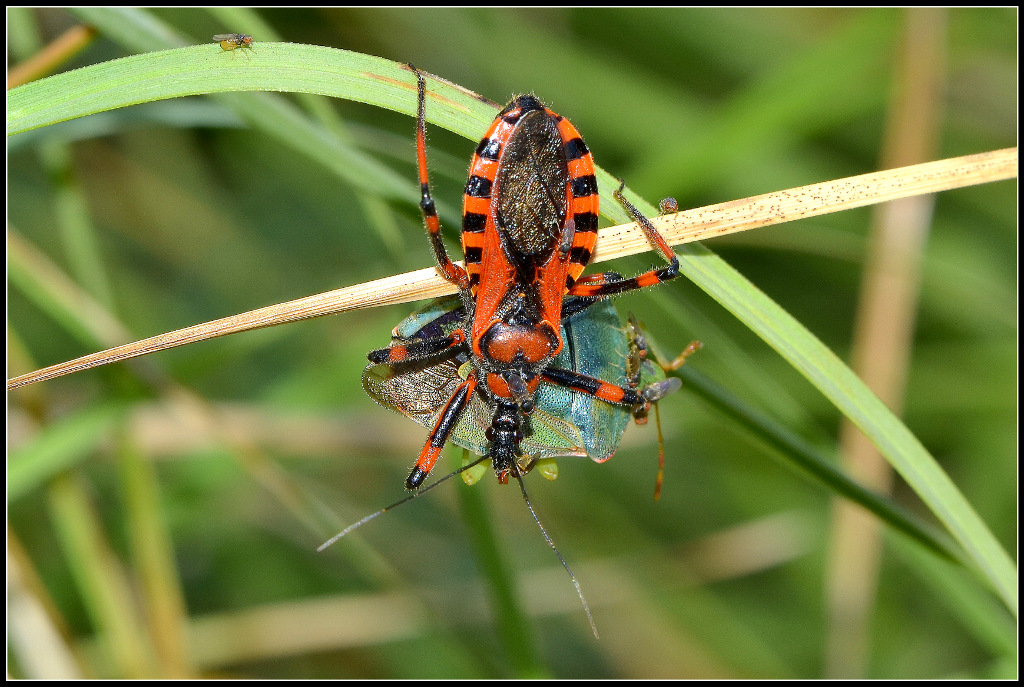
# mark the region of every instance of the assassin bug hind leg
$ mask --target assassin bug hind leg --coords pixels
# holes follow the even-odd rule
[[[625,182],[620,179],[620,185],[613,195],[616,199],[630,214],[640,226],[648,240],[658,251],[666,261],[670,263],[670,272],[664,273],[671,275],[662,279],[663,281],[673,278],[678,275],[679,262],[676,254],[646,216],[630,202],[626,199],[623,193]],[[664,198],[659,205],[663,215],[665,207],[679,206],[673,198]]]
[[[653,224],[642,212],[626,199],[622,192],[625,186],[624,181],[620,180],[620,185],[613,195],[620,204],[627,210],[644,233],[649,242],[669,264],[665,267],[657,268],[630,278],[614,280],[602,279],[582,279],[569,289],[569,295],[588,297],[606,297],[659,284],[675,278],[679,275],[679,264],[678,257]]]

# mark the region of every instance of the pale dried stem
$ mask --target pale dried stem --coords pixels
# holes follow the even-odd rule
[[[1017,153],[1016,147],[835,180],[680,212],[652,220],[671,246],[887,201],[1016,177]],[[455,288],[430,267],[254,310],[133,342],[9,379],[8,390],[106,364],[229,334],[363,308],[403,303],[454,293]],[[593,263],[652,250],[640,228],[634,223],[606,228],[600,232]]]
[[[931,222],[935,196],[918,196],[875,207],[863,267],[864,271],[854,325],[850,358],[851,368],[894,414],[901,415],[908,371],[912,357],[914,325],[919,306],[921,268]],[[875,516],[844,499],[835,499],[826,571],[825,598],[828,619],[824,672],[826,678],[857,679],[870,673],[870,659],[879,573],[883,558],[882,526]],[[944,8],[917,8],[906,11],[902,54],[897,63],[882,151],[883,166],[907,165],[930,159],[936,152],[944,101],[947,21]],[[840,430],[840,458],[844,471],[872,491],[886,495],[891,491],[894,470],[872,441],[845,417]]]

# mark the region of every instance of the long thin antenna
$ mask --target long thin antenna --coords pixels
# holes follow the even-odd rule
[[[654,501],[659,501],[661,494],[664,476],[665,460],[664,441],[660,421],[660,415],[657,402],[653,404],[655,414],[658,445],[658,465],[654,495]]]
[[[318,547],[316,551],[321,552],[354,530],[378,516],[411,500],[424,494],[445,481],[484,461],[490,456],[483,456],[477,460],[454,471],[432,483],[413,492],[408,496],[365,517],[341,531]]]
[[[519,483],[526,506],[537,524],[543,536],[554,552],[565,569],[568,573],[583,606],[595,638],[600,639],[599,633],[587,602],[583,594],[577,579],[564,558],[557,548],[538,517],[529,499],[522,476],[517,471],[513,471],[513,473]]]

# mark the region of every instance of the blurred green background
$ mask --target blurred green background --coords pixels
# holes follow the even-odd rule
[[[519,492],[488,479],[471,489],[454,481],[378,519],[321,555],[314,548],[336,530],[397,499],[427,432],[374,404],[359,387],[366,351],[388,344],[390,330],[412,306],[360,311],[206,342],[36,385],[8,395],[8,454],[42,467],[8,487],[9,675],[478,678],[541,675],[565,678],[810,678],[845,674],[825,648],[836,631],[828,606],[832,495],[779,464],[776,454],[685,389],[659,405],[667,459],[663,497],[652,501],[657,448],[655,425],[629,429],[618,454],[605,465],[563,458],[558,482],[528,479],[533,505],[581,583],[603,637],[595,642],[570,583],[523,506]],[[145,14],[200,43],[215,33],[242,31],[261,39],[320,44],[405,61],[503,104],[515,93],[532,92],[576,124],[600,165],[652,202],[672,194],[685,209],[879,169],[908,13],[898,10],[315,10],[260,10],[255,14],[176,9]],[[432,264],[418,209],[370,196],[209,100],[191,98],[114,111],[10,138],[8,142],[8,377],[114,345],[251,309]],[[903,417],[1009,551],[1016,551],[1017,185],[1003,182],[939,194],[925,251]],[[848,675],[880,678],[1015,676],[1015,622],[973,578],[887,536],[866,613],[866,644]],[[706,346],[687,363],[832,456],[841,419],[835,409],[764,344],[691,284],[676,283],[616,301],[642,318],[662,354],[673,355],[695,338]],[[708,244],[847,360],[871,217],[867,208],[727,237]],[[1012,9],[941,10],[945,80],[934,160],[1017,145],[1017,12]],[[415,186],[413,119],[352,102],[330,101],[327,115],[362,149]],[[477,507],[489,514],[507,574],[522,590],[528,649],[512,646],[466,521]],[[472,142],[433,127],[429,139],[433,191],[452,241]],[[67,11],[8,10],[9,66],[81,20]],[[126,50],[102,31],[64,70],[124,56]],[[600,268],[632,274],[655,259],[647,254]],[[897,481],[893,499],[928,518],[913,494]],[[252,57],[234,51],[241,70]]]

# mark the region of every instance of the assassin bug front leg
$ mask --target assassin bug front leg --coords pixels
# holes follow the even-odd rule
[[[437,265],[442,276],[457,287],[464,304],[471,305],[472,299],[467,271],[453,262],[448,255],[440,235],[440,223],[430,191],[427,167],[425,114],[426,92],[425,81],[421,74],[410,65],[416,75],[418,99],[416,143],[421,197],[420,206]],[[430,434],[415,467],[406,481],[406,487],[411,490],[419,486],[436,463],[441,451],[477,385],[476,375],[471,375],[454,393]],[[430,358],[446,351],[456,352],[466,344],[466,332],[461,326],[446,336],[419,342],[406,346],[395,346],[371,352],[367,358],[374,363],[399,363]]]

